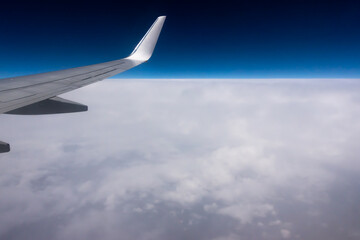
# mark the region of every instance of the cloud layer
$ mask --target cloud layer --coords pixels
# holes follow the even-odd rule
[[[89,113],[43,116],[1,116],[2,139],[12,144],[12,153],[0,155],[0,239],[250,239],[358,239],[360,235],[360,192],[358,188],[360,181],[359,147],[360,137],[360,83],[356,80],[323,80],[319,79],[297,80],[111,80],[95,84],[63,96],[89,105]]]

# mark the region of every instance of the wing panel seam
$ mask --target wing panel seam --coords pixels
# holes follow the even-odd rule
[[[0,94],[4,92],[11,91],[15,90],[22,89],[29,87],[44,85],[50,83],[52,83],[63,80],[80,76],[87,74],[93,73],[94,72],[103,70],[107,68],[113,67],[124,64],[126,62],[122,62],[114,65],[88,72],[75,75],[59,79],[57,79],[50,81],[39,83],[23,86],[19,87],[11,88],[3,90],[0,90]],[[113,71],[118,70],[118,68],[116,68],[110,71],[104,73],[107,73]],[[79,80],[82,81],[82,80],[83,79]],[[97,76],[99,75],[94,75]]]

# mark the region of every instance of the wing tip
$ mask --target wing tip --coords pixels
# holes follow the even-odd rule
[[[127,59],[135,60],[143,62],[149,60],[152,55],[157,42],[159,36],[166,18],[166,16],[159,16],[152,25],[141,40],[137,45],[131,54]]]

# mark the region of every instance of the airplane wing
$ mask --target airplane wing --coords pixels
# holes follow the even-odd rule
[[[129,56],[125,58],[113,61],[86,66],[57,71],[3,79],[0,80],[0,113],[26,115],[51,114],[87,111],[87,106],[71,101],[56,96],[107,78],[123,72],[149,60],[153,52],[166,17],[159,16]],[[0,153],[10,151],[10,145],[0,141]]]

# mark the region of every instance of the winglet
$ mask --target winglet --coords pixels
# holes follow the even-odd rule
[[[141,40],[131,54],[127,59],[135,60],[143,62],[148,61],[151,56],[155,47],[162,28],[166,18],[166,16],[161,16],[156,19],[156,20]]]

